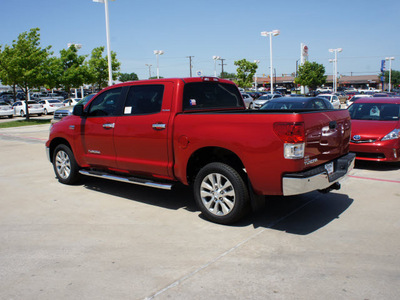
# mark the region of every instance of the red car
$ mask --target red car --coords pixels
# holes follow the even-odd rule
[[[360,160],[377,161],[400,161],[400,97],[396,98],[366,98],[358,100],[353,104],[349,108],[352,126],[350,146],[350,151],[356,153],[356,159]]]

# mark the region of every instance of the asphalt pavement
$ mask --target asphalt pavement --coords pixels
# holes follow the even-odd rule
[[[197,209],[190,189],[179,185],[170,192],[86,177],[81,184],[70,186],[61,184],[56,180],[52,167],[45,154],[45,143],[49,130],[49,125],[0,129],[0,299],[234,299],[400,299],[400,164],[357,163],[352,173],[342,184],[342,189],[326,194],[314,192],[294,197],[270,197],[265,210],[249,216],[239,223],[231,226],[218,225],[204,220]]]

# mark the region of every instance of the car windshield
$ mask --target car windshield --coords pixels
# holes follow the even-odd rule
[[[287,101],[283,102],[279,101],[270,101],[261,108],[261,109],[270,110],[277,110],[296,109],[304,109],[307,103],[306,101]]]
[[[400,114],[400,104],[384,103],[359,103],[355,102],[354,104],[349,107],[349,111],[351,119],[356,120],[369,120],[390,121],[399,120]]]
[[[272,98],[272,95],[264,95],[260,97],[259,96],[258,100],[268,100]]]
[[[96,94],[90,94],[88,95],[76,103],[79,104],[86,105],[94,96]]]
[[[62,103],[58,100],[48,100],[49,103]]]
[[[325,95],[318,95],[318,97],[323,98],[329,100],[330,100],[331,96]]]

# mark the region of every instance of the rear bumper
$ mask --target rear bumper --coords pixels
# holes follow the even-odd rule
[[[282,181],[283,193],[284,196],[296,195],[318,190],[324,190],[345,177],[354,168],[355,158],[355,153],[350,153],[332,161],[334,166],[334,172],[328,175],[328,171],[324,168],[327,164],[308,170],[304,172],[285,174]]]

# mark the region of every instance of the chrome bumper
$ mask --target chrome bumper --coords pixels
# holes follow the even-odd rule
[[[335,183],[343,179],[354,168],[355,160],[355,156],[352,152],[333,161],[334,165],[334,172],[328,175],[328,173],[325,169],[324,165],[299,173],[288,174],[284,175],[282,184],[284,196],[296,195],[318,190],[323,190],[331,186]]]

